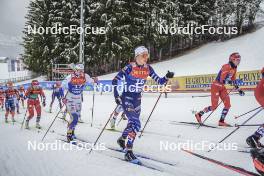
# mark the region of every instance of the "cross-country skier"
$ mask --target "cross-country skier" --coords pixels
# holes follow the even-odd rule
[[[263,147],[259,140],[263,137],[264,133],[264,124],[261,126],[260,126],[254,134],[248,137],[246,141],[249,146],[254,148],[258,148]],[[254,92],[255,97],[258,103],[264,108],[264,66],[261,72],[262,76],[262,78],[258,84]]]
[[[218,126],[230,126],[229,124],[225,122],[225,118],[231,106],[230,102],[230,98],[228,94],[226,89],[225,84],[230,84],[234,86],[237,91],[238,91],[240,96],[244,96],[246,94],[238,87],[238,83],[242,81],[236,79],[236,76],[237,68],[241,60],[241,56],[237,53],[232,53],[229,58],[229,63],[223,65],[216,78],[214,82],[212,83],[211,88],[211,106],[206,107],[201,111],[195,114],[196,119],[198,123],[202,123],[202,116],[206,113],[212,111],[213,111],[217,108],[218,104],[219,98],[223,101],[224,105],[221,116],[219,122]]]
[[[84,66],[83,64],[79,64],[75,65],[76,64],[71,64],[70,67],[74,72],[68,76],[66,78],[63,82],[63,83],[68,90],[68,91],[63,100],[63,101],[66,105],[66,108],[69,114],[70,114],[71,120],[68,126],[67,135],[67,139],[69,142],[75,139],[74,131],[81,113],[82,103],[82,93],[86,83],[90,83],[97,82],[97,78],[92,79],[88,74],[84,73]]]
[[[0,106],[3,111],[4,109],[4,100],[5,98],[4,89],[1,85],[0,87]]]
[[[27,118],[25,126],[26,129],[29,129],[29,121],[33,118],[34,114],[34,107],[35,109],[37,114],[36,123],[36,128],[41,128],[40,124],[41,112],[41,106],[39,98],[40,95],[42,99],[42,104],[45,108],[46,102],[46,98],[44,93],[37,80],[33,80],[31,83],[31,85],[27,90],[25,94],[25,96],[28,100],[27,101],[27,107],[29,115]]]
[[[122,105],[118,105],[118,106],[114,112],[113,116],[110,121],[110,127],[113,129],[115,129],[115,125],[117,117],[120,113],[122,113],[121,116],[121,117],[123,120],[127,120],[126,115],[125,117],[125,113],[123,109]]]
[[[25,96],[25,90],[23,85],[21,85],[18,90],[19,92],[19,96],[22,103],[23,108],[25,108],[24,104]]]
[[[59,107],[62,108],[62,99],[64,96],[64,92],[60,81],[58,81],[53,85],[52,90],[53,88],[52,95],[52,99],[50,105],[50,109],[49,111],[51,114],[52,110],[52,106],[54,102],[54,101],[56,97],[59,103]]]
[[[8,117],[9,113],[11,114],[12,122],[15,122],[14,115],[15,117],[15,103],[17,102],[15,102],[18,97],[19,99],[19,94],[17,89],[15,89],[12,82],[8,82],[7,85],[7,91],[6,89],[4,93],[5,95],[5,105],[6,111],[5,116],[5,120],[6,124],[8,121]]]
[[[141,127],[140,119],[139,118],[141,110],[141,92],[142,92],[148,76],[155,80],[159,84],[165,84],[168,80],[174,76],[174,72],[168,72],[165,77],[161,78],[156,74],[151,66],[147,64],[149,56],[148,50],[145,46],[140,46],[135,49],[135,62],[129,64],[122,69],[115,77],[112,82],[114,89],[114,95],[117,105],[122,105],[125,113],[128,119],[128,123],[126,128],[124,130],[121,137],[117,141],[121,148],[126,150],[125,157],[126,160],[135,163],[140,163],[140,162],[133,153],[132,148],[133,150],[133,145],[135,138]],[[118,83],[124,76],[126,85],[125,86],[122,95],[119,95],[117,88]],[[125,142],[127,139],[127,143]]]
[[[259,173],[263,176],[264,176],[264,153],[263,149],[259,150],[260,149],[251,149],[250,151],[252,159],[253,159],[253,163],[255,168],[258,172]]]

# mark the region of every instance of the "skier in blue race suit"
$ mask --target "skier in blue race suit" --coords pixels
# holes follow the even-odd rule
[[[71,119],[68,126],[67,135],[67,139],[69,142],[74,140],[76,138],[74,132],[76,126],[79,118],[80,118],[82,107],[82,93],[87,82],[88,83],[92,83],[97,82],[98,78],[91,78],[88,74],[84,73],[84,66],[83,64],[79,64],[75,65],[76,64],[71,64],[70,67],[74,72],[68,76],[66,78],[63,82],[64,87],[68,90],[65,96],[63,99],[64,104],[66,104],[66,108],[68,112],[70,115]]]
[[[55,99],[56,97],[59,103],[59,107],[62,108],[62,101],[61,103],[63,96],[64,98],[64,91],[63,89],[60,81],[57,81],[52,87],[52,100],[50,106],[50,114],[52,111],[52,107]]]
[[[135,49],[135,62],[129,64],[122,69],[115,77],[112,82],[114,89],[114,94],[115,100],[118,105],[122,105],[125,113],[128,119],[128,123],[126,128],[124,130],[121,137],[117,141],[121,148],[126,151],[125,155],[125,159],[131,162],[136,163],[140,162],[133,153],[132,148],[133,150],[133,145],[136,135],[139,131],[141,127],[140,118],[139,120],[141,109],[141,95],[148,76],[149,76],[159,84],[163,85],[167,82],[169,78],[173,78],[174,74],[173,72],[168,71],[165,77],[161,78],[156,74],[151,66],[147,64],[149,56],[148,50],[145,46],[140,46]],[[123,88],[123,92],[120,96],[117,89],[118,82],[120,79],[125,78],[125,85]],[[127,143],[125,142],[127,139]]]

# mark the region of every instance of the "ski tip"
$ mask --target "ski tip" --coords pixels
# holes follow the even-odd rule
[[[89,152],[89,154],[91,154],[93,150],[92,151],[92,147]]]
[[[188,153],[192,153],[192,151],[187,149],[181,148],[181,150],[187,152]]]

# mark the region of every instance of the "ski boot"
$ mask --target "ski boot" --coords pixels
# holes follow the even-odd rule
[[[115,129],[115,126],[116,118],[111,118],[110,121],[110,125],[111,129]]]
[[[125,138],[123,138],[122,136],[118,138],[117,143],[124,151],[125,147],[126,149]]]
[[[123,112],[121,116],[123,120],[127,120],[127,116],[126,118],[125,112],[124,114]]]
[[[12,116],[12,123],[15,123],[16,122],[14,118]]]
[[[80,118],[78,118],[78,123],[84,123],[82,119]]]
[[[5,119],[5,123],[8,123],[8,119],[6,117]]]
[[[42,117],[38,116],[37,115],[36,123],[36,127],[37,129],[41,129],[40,123],[39,125],[40,119]]]
[[[201,117],[202,119],[202,114],[199,112],[195,114],[196,119],[199,124],[203,124],[202,123]]]
[[[250,147],[255,148],[263,148],[264,146],[259,142],[260,138],[259,137],[255,135],[253,135],[249,136],[246,140],[246,142]]]
[[[37,129],[41,129],[41,127],[39,123],[40,122],[36,122],[36,127]]]
[[[67,140],[70,144],[70,142],[75,142],[73,141],[77,138],[76,137],[73,130],[68,130],[67,135]]]
[[[219,121],[218,126],[229,127],[233,127],[231,125],[223,121]]]
[[[52,113],[52,107],[50,107],[49,112],[50,113]]]
[[[26,120],[25,125],[25,129],[29,129],[29,120]]]
[[[132,149],[128,149],[126,153],[125,154],[125,160],[132,163],[137,164],[141,164],[141,162],[133,153]]]

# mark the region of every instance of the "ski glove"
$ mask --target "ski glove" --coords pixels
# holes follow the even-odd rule
[[[244,96],[245,94],[243,90],[240,90],[238,91],[240,96]]]
[[[116,96],[118,97],[115,97],[115,101],[117,105],[121,105],[122,103],[121,97],[120,96]]]
[[[63,97],[62,100],[63,104],[66,104],[67,103],[67,99]]]
[[[168,79],[171,78],[175,77],[174,76],[174,72],[172,72],[168,71],[165,77]]]

